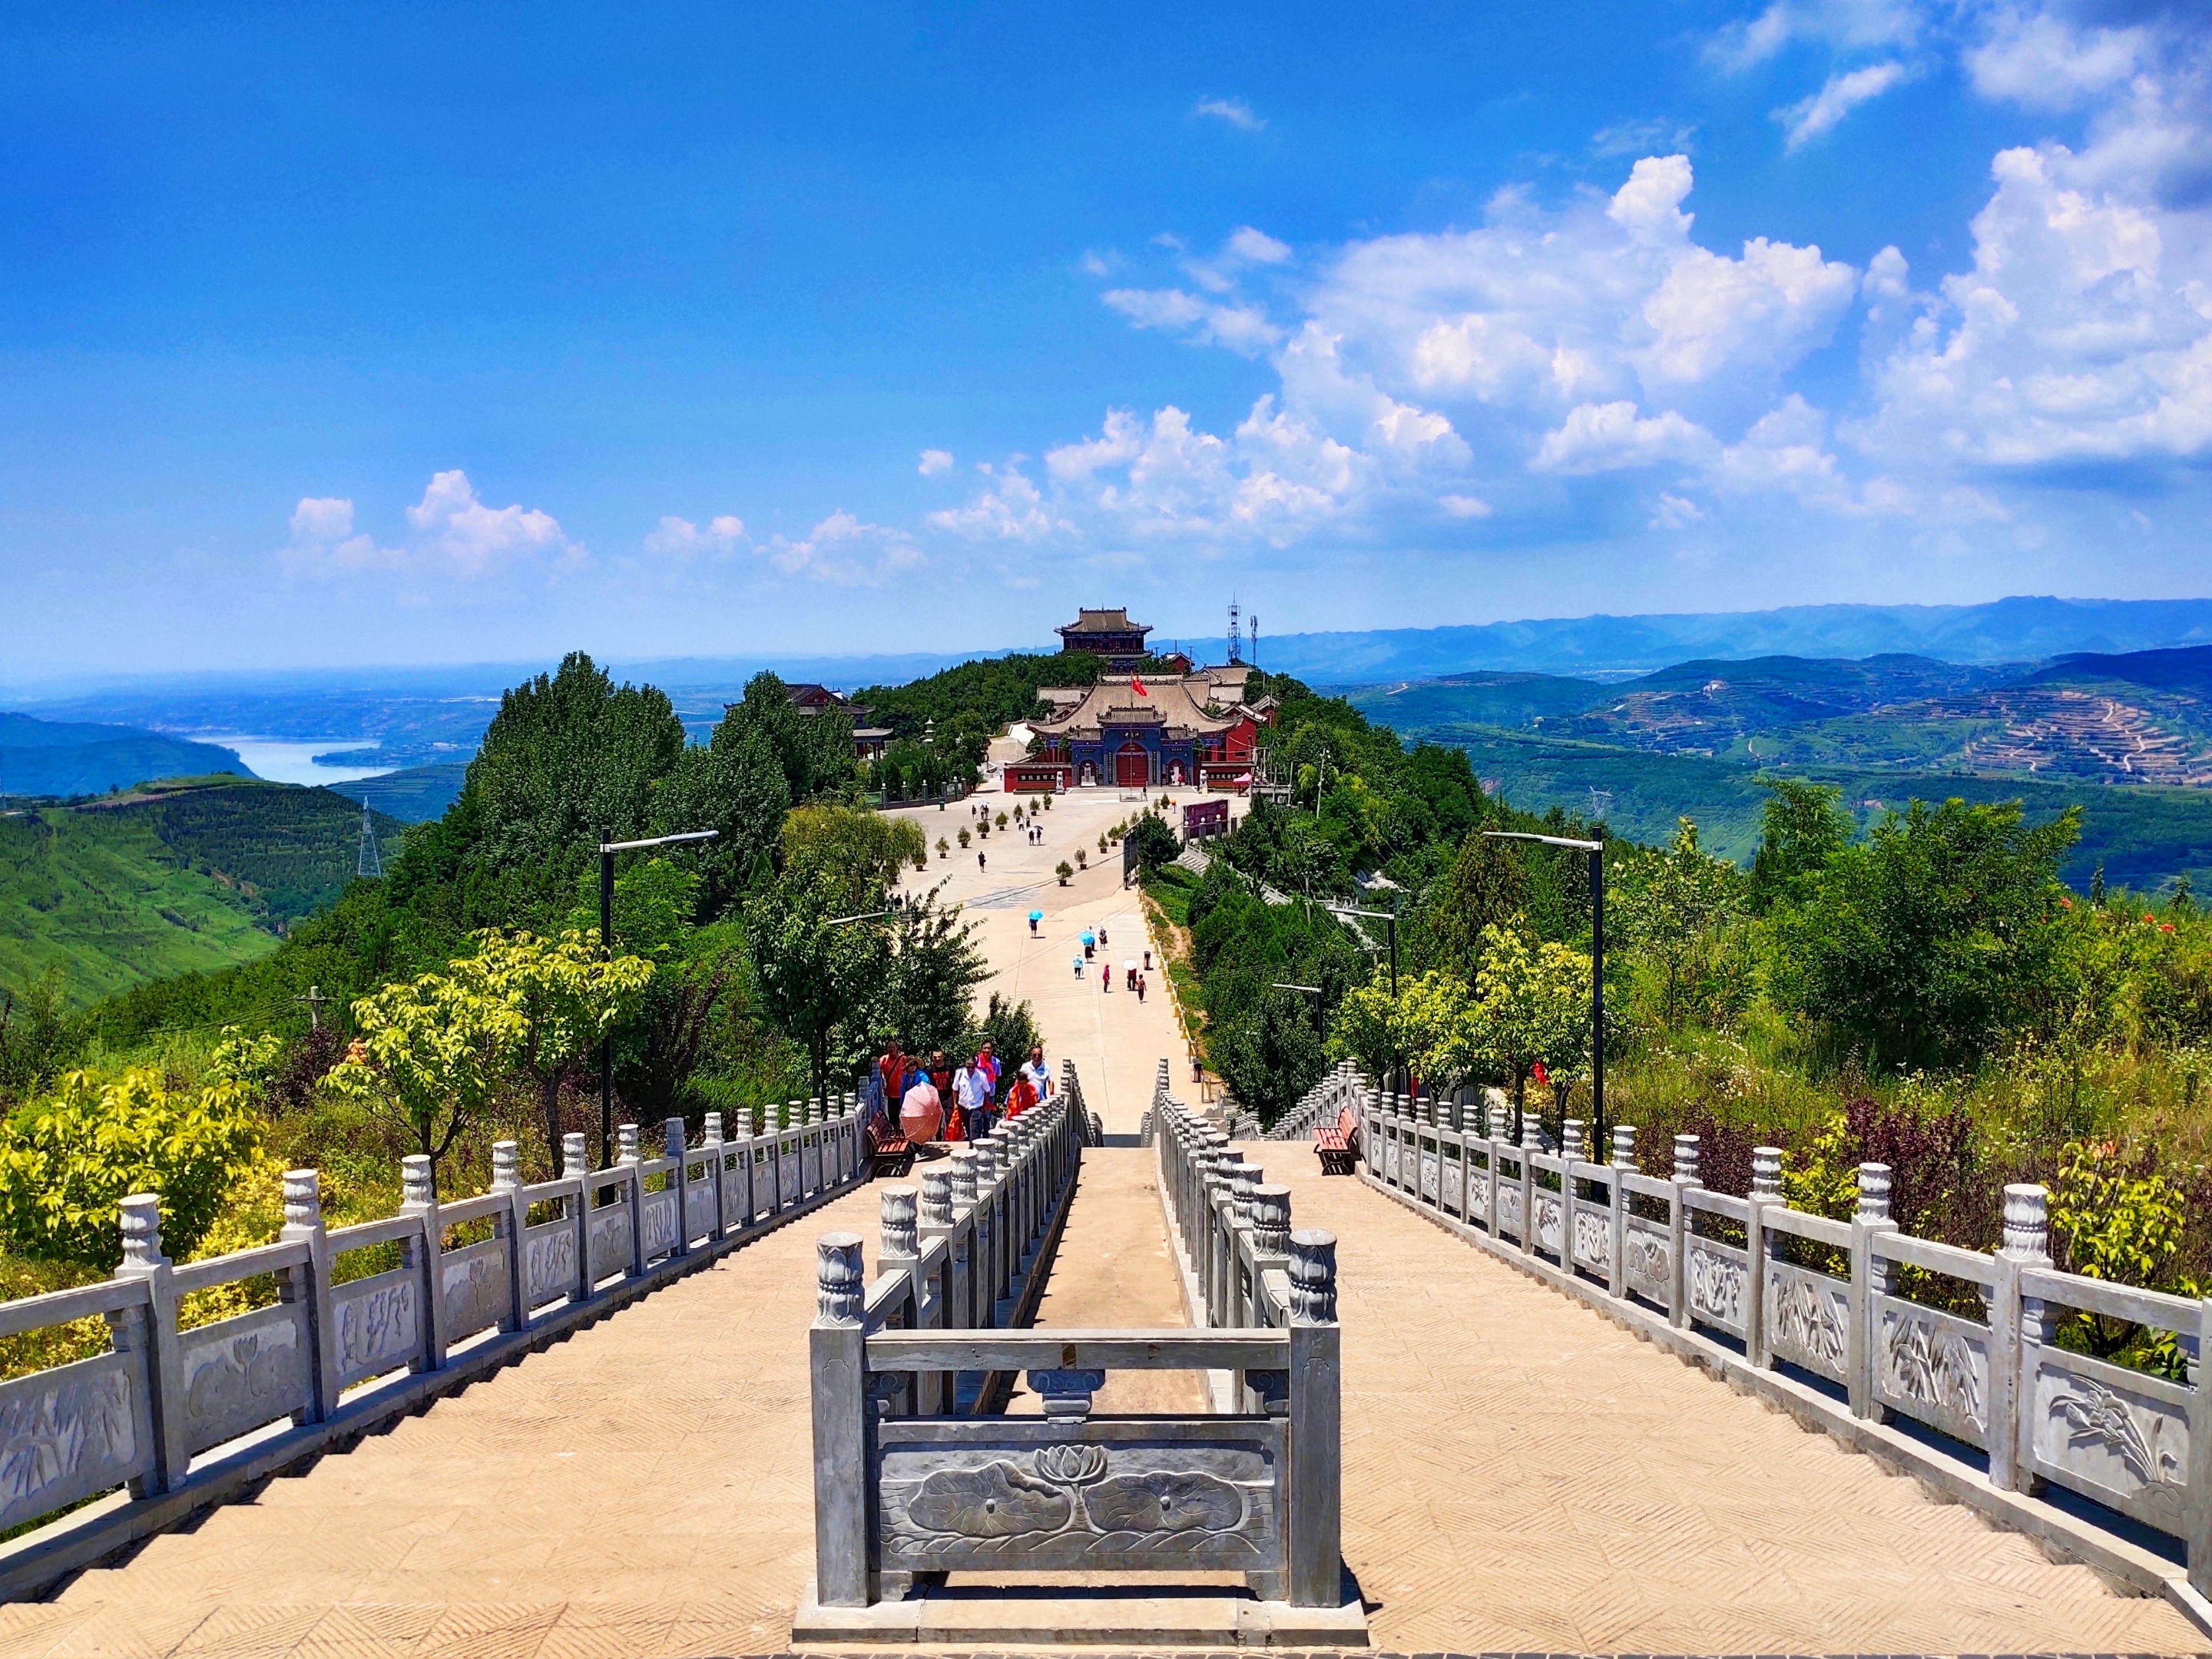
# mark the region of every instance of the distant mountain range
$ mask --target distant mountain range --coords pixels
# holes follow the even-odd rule
[[[252,775],[233,749],[140,729],[103,724],[46,721],[16,714],[0,713],[0,796],[70,796],[101,793],[156,776],[226,772]]]
[[[1643,673],[1692,659],[1777,656],[1851,659],[1899,653],[1970,664],[2032,663],[2076,653],[2123,653],[2168,646],[2212,644],[2212,599],[2115,601],[2019,597],[1975,605],[1817,605],[1749,612],[1567,618],[1427,629],[1285,635],[1260,641],[1260,665],[1317,683],[1338,684],[1429,678],[1479,671],[1518,671],[1571,675]]]

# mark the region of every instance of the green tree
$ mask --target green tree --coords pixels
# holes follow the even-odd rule
[[[1219,1039],[1208,1042],[1209,1058],[1236,1097],[1267,1122],[1280,1115],[1319,1078],[1326,1067],[1325,1050],[1305,994],[1270,989],[1257,1004],[1233,1018]]]
[[[1173,861],[1181,853],[1181,843],[1176,834],[1163,817],[1153,812],[1139,814],[1128,834],[1135,845],[1137,856],[1141,870],[1149,872]]]
[[[596,928],[586,933],[570,929],[550,940],[520,930],[510,934],[490,929],[476,934],[477,953],[452,964],[451,975],[487,1000],[503,1001],[522,1018],[522,1028],[513,1054],[514,1067],[531,1083],[544,1116],[550,1170],[561,1168],[561,1125],[557,1097],[563,1076],[591,1054],[601,1040],[637,1010],[655,979],[655,963],[638,955],[605,956]]]
[[[10,1249],[21,1255],[112,1270],[120,1260],[118,1202],[126,1195],[149,1191],[161,1196],[165,1249],[177,1260],[188,1257],[218,1216],[234,1177],[259,1155],[262,1122],[255,1104],[258,1084],[275,1062],[278,1045],[270,1038],[246,1039],[227,1029],[203,1087],[172,1089],[157,1066],[134,1066],[112,1078],[82,1069],[65,1073],[53,1095],[18,1109],[0,1146],[0,1224]]]
[[[1668,1030],[1682,1024],[1691,979],[1717,932],[1727,923],[1735,910],[1737,880],[1733,866],[1701,851],[1695,823],[1686,817],[1679,819],[1676,836],[1666,853],[1641,849],[1629,856],[1617,897],[1617,914],[1626,939],[1657,980],[1660,1017]]]
[[[693,863],[705,879],[699,902],[706,915],[718,915],[771,867],[791,798],[785,773],[770,739],[759,731],[744,729],[726,720],[717,727],[707,746],[686,749],[663,783],[655,802],[655,826],[659,834],[713,829],[717,836],[676,855]]]
[[[745,932],[752,956],[760,1009],[769,1021],[806,1052],[812,1089],[818,1095],[828,1086],[833,1044],[842,1024],[883,997],[890,957],[884,927],[866,921],[829,926],[842,915],[839,886],[806,874],[786,874],[752,897],[745,910]]]
[[[491,993],[475,974],[433,974],[389,985],[354,1004],[351,1011],[357,1035],[343,1059],[324,1077],[322,1087],[335,1097],[356,1102],[375,1113],[395,1117],[432,1161],[433,1175],[460,1133],[484,1113],[528,1039],[528,1018],[509,996]]]
[[[556,675],[538,677],[507,692],[466,775],[476,854],[492,867],[528,865],[573,866],[599,838],[635,838],[653,823],[653,787],[675,766],[684,748],[683,727],[665,695],[651,687],[618,686],[582,652],[568,654]]]
[[[2078,807],[2043,826],[2027,827],[2018,805],[1973,805],[1954,798],[1936,809],[1915,800],[1905,814],[1890,814],[1866,843],[1845,847],[1806,876],[1773,915],[1777,953],[1770,979],[1781,1006],[1816,1023],[1878,1066],[1971,1065],[1999,1037],[2026,1024],[2050,999],[2054,972],[2064,964],[2057,866],[2080,834]]]
[[[781,832],[782,868],[803,879],[823,881],[836,887],[852,910],[876,908],[907,865],[926,860],[927,849],[923,832],[915,820],[837,804],[823,804],[796,808],[786,817]]]
[[[1331,1049],[1340,1056],[1353,1059],[1365,1075],[1380,1079],[1411,1062],[1419,1041],[1407,1020],[1403,1005],[1391,994],[1387,980],[1378,977],[1348,990],[1336,1004],[1331,1027]]]
[[[1423,918],[1428,935],[1436,944],[1432,958],[1472,984],[1482,964],[1480,941],[1484,930],[1493,925],[1511,924],[1528,903],[1528,883],[1520,852],[1512,842],[1470,834],[1462,844],[1444,878],[1432,886]]]
[[[1762,915],[1797,890],[1804,878],[1822,869],[1848,844],[1853,826],[1850,815],[1840,807],[1841,787],[1788,778],[1771,777],[1759,780],[1770,796],[1763,810],[1762,841],[1753,864],[1748,887],[1749,907]]]
[[[1513,929],[1494,925],[1482,935],[1484,963],[1477,975],[1474,1019],[1485,1069],[1510,1089],[1517,1114],[1525,1103],[1525,1085],[1537,1063],[1554,1073],[1565,1073],[1587,1063],[1589,1041],[1590,960],[1587,955],[1549,941],[1532,945]]]

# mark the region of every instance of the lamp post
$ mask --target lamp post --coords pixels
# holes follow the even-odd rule
[[[1522,841],[1583,851],[1589,855],[1589,877],[1593,927],[1591,995],[1591,1034],[1593,1057],[1591,1112],[1595,1145],[1601,1149],[1606,1144],[1607,1127],[1603,1097],[1604,1059],[1603,1036],[1603,926],[1605,888],[1602,841],[1552,836],[1526,832],[1481,831],[1485,838]]]
[[[715,838],[720,832],[709,830],[617,842],[600,842],[600,928],[604,956],[611,961],[615,856],[621,852]],[[601,1128],[599,1150],[602,1169],[610,1166],[610,1147],[614,1137],[611,1092],[611,1032],[603,1034],[600,1052]]]

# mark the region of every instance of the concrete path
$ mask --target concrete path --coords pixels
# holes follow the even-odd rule
[[[514,1659],[765,1653],[787,1646],[790,1618],[813,1564],[805,1332],[813,1316],[815,1239],[840,1227],[876,1240],[881,1189],[866,1186],[343,1454],[328,1455],[302,1476],[271,1480],[254,1500],[212,1510],[190,1531],[156,1536],[123,1565],[84,1573],[49,1605],[0,1607],[0,1655],[424,1656],[513,1656]]]
[[[1344,1340],[1345,1553],[1368,1600],[1375,1645],[1405,1653],[1441,1650],[1613,1653],[2197,1653],[2212,1644],[2164,1601],[2118,1595],[2086,1566],[2053,1565],[2027,1537],[1990,1528],[1978,1516],[1775,1413],[1474,1249],[1350,1177],[1321,1178],[1311,1153],[1281,1143],[1253,1143],[1243,1150],[1292,1192],[1292,1224],[1336,1233]]]

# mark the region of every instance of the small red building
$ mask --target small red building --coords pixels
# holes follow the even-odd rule
[[[1182,831],[1184,841],[1189,842],[1228,833],[1230,827],[1231,806],[1226,798],[1187,803],[1182,808]]]

